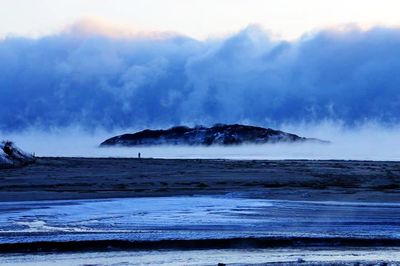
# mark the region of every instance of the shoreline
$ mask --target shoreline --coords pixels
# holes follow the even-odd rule
[[[356,265],[360,262],[379,265],[383,261],[397,265],[400,260],[400,242],[397,234],[390,233],[397,228],[398,207],[400,200],[400,162],[388,161],[312,160],[162,159],[47,157],[39,157],[36,163],[22,168],[0,169],[0,202],[3,202],[4,222],[9,231],[0,235],[4,242],[0,244],[0,262],[13,265],[17,262],[22,265],[34,262],[38,265],[46,265],[48,258],[52,259],[50,263],[75,260],[76,265],[101,265],[110,265],[116,262],[137,261],[138,255],[144,261],[183,264],[175,259],[177,255],[186,254],[185,262],[212,265],[222,262],[228,265],[297,265],[330,265],[334,260],[336,265]],[[240,222],[231,226],[236,230],[221,232],[219,225],[227,226],[220,221],[221,214],[225,214],[228,222],[235,217],[251,228],[251,222],[257,223],[256,217],[265,222],[265,229],[285,228],[289,235],[266,235],[260,228],[247,233]],[[192,197],[182,200],[186,203],[160,205],[163,201],[154,197],[174,197],[179,196],[213,196],[212,200],[193,204]],[[249,199],[292,201],[276,204],[276,208],[245,203]],[[204,215],[211,215],[217,227],[206,227],[200,218]],[[103,201],[100,205],[58,202],[64,200]],[[216,199],[237,199],[237,203],[226,206]],[[173,206],[186,206],[194,207],[192,217],[187,208],[175,210]],[[132,226],[129,232],[119,232],[117,226]],[[83,232],[71,230],[79,227],[81,220],[87,228]],[[166,218],[177,219],[176,228],[168,224]],[[122,202],[121,198],[136,198],[130,205]],[[190,226],[200,226],[194,238],[189,233],[193,231]],[[93,221],[93,229],[97,225],[100,231],[89,232],[92,224],[86,221]],[[326,228],[328,234],[318,234],[320,228]],[[161,216],[162,212],[149,206],[157,206],[166,212]],[[373,226],[379,230],[370,238]],[[66,217],[75,213],[82,215],[75,218]],[[273,226],[272,221],[278,222],[278,217],[283,223]],[[131,222],[130,215],[134,215],[138,219]],[[185,226],[185,231],[179,232],[179,226]],[[271,222],[265,215],[266,211],[272,218]],[[137,199],[153,197],[150,201]],[[8,225],[15,226],[15,233]],[[381,232],[386,228],[386,236]],[[116,199],[113,205],[110,199]],[[108,210],[103,214],[103,207]]]
[[[249,249],[245,250],[229,249],[222,249],[209,250],[205,249],[193,250],[183,250],[179,251],[171,250],[139,251],[120,251],[88,252],[45,253],[33,254],[4,254],[0,256],[0,263],[7,265],[35,265],[39,266],[48,265],[133,265],[149,264],[154,265],[236,265],[245,265],[264,266],[268,265],[281,266],[293,265],[312,266],[321,265],[352,266],[367,265],[372,266],[393,265],[400,265],[399,255],[400,251],[398,248],[378,248],[374,249],[362,248],[354,248],[345,250],[333,248],[290,249],[282,248],[276,248],[272,249]]]
[[[18,253],[81,252],[129,251],[158,250],[172,250],[179,251],[208,249],[206,250],[234,249],[238,250],[255,249],[267,249],[288,248],[292,249],[301,248],[323,248],[327,249],[332,248],[340,249],[351,248],[371,248],[378,247],[383,248],[387,247],[400,248],[399,238],[371,238],[349,237],[261,237],[259,238],[249,237],[247,238],[224,238],[208,239],[172,240],[139,241],[121,240],[92,240],[70,241],[45,241],[12,243],[0,243],[0,254]]]
[[[22,168],[0,169],[0,202],[17,201],[91,199],[204,195],[217,195],[236,194],[234,196],[285,200],[328,201],[339,201],[396,202],[400,201],[400,162],[390,161],[291,160],[263,160],[165,159],[109,158],[44,157],[43,157],[39,157],[36,163]]]

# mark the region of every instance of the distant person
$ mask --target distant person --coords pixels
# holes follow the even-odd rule
[[[141,157],[141,153],[139,151],[138,156],[139,160]]]

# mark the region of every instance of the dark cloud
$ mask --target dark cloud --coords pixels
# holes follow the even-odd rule
[[[273,126],[285,123],[317,122],[324,120],[340,120],[343,124],[352,125],[371,120],[389,124],[400,122],[400,28],[374,28],[365,32],[355,28],[321,31],[293,42],[272,40],[267,33],[256,27],[250,27],[230,37],[218,40],[197,41],[183,36],[158,36],[115,37],[99,34],[80,34],[70,31],[37,39],[10,37],[0,41],[0,131],[15,131],[33,127],[47,128],[77,125],[88,129],[99,128],[157,127],[178,124],[201,124],[244,122]]]

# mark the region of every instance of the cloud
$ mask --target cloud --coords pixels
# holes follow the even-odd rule
[[[0,131],[18,131],[30,128],[52,129],[77,125],[88,130],[99,128],[110,130],[125,128],[158,127],[180,124],[201,124],[246,122],[267,126],[276,126],[293,123],[303,123],[333,120],[350,126],[372,121],[383,124],[397,124],[400,118],[400,29],[377,27],[365,31],[355,27],[324,30],[311,34],[292,42],[275,40],[257,26],[251,26],[229,37],[200,41],[176,34],[132,34],[112,35],[109,27],[95,26],[89,23],[75,26],[61,33],[36,39],[16,37],[8,37],[0,41]]]

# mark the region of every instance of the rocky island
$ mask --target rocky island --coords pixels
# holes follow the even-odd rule
[[[246,125],[235,124],[229,125],[221,124],[217,124],[211,127],[198,126],[194,127],[178,126],[163,130],[150,130],[148,129],[131,134],[125,134],[113,137],[106,140],[100,144],[101,147],[110,146],[140,146],[163,145],[200,145],[204,146],[219,145],[259,144],[285,142],[302,142],[309,141],[322,143],[326,143],[326,141],[310,138],[301,137],[297,135],[273,129]]]

